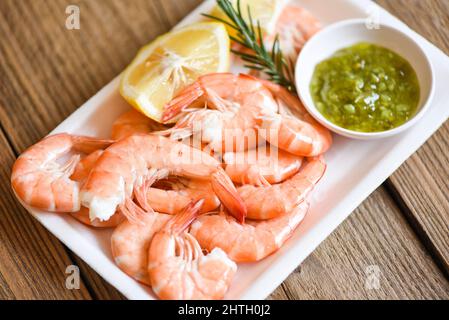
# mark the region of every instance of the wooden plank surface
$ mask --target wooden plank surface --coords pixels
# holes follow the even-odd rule
[[[15,157],[5,138],[4,134],[0,131],[0,177],[2,182],[0,186],[1,197],[0,206],[0,299],[90,299],[91,295],[82,281],[79,290],[69,290],[65,288],[66,278],[66,268],[73,263],[61,243],[41,226],[38,222],[27,213],[16,200],[9,185],[10,177],[10,170]]]
[[[386,189],[381,187],[376,191],[327,239],[304,261],[299,269],[295,272],[271,295],[272,299],[426,299],[447,299],[449,294],[449,283],[445,278],[416,236],[401,213],[387,193]],[[379,280],[378,284],[372,281],[377,275]]]
[[[75,298],[119,299],[123,297],[75,255],[67,250],[26,213],[12,197],[9,184],[9,169],[15,156],[47,133],[118,74],[131,60],[138,48],[169,29],[201,2],[200,0],[94,0],[88,1],[50,0],[1,0],[0,5],[0,121],[3,133],[0,137],[3,158],[1,191],[6,195],[0,199],[0,207],[3,219],[0,224],[0,298]],[[449,298],[448,283],[437,265],[443,270],[448,257],[447,198],[447,143],[449,134],[446,126],[435,136],[390,179],[386,188],[380,188],[327,240],[302,265],[271,297],[285,299],[311,298]],[[447,46],[449,38],[446,20],[449,16],[443,0],[382,0],[378,1],[441,47]],[[82,277],[82,288],[76,291],[64,289],[65,267],[73,262],[80,266]],[[81,12],[81,30],[68,31],[65,27],[65,7],[70,4],[79,5]],[[368,265],[377,265],[382,273],[379,290],[364,290],[365,272]],[[45,248],[37,254],[34,250],[37,245]],[[40,277],[34,285],[33,273]],[[22,230],[19,235],[10,230]]]
[[[429,141],[391,176],[387,184],[388,188],[394,195],[411,225],[449,278],[449,144],[449,124],[447,121]],[[436,45],[447,54],[449,54],[449,1],[431,0],[399,0],[395,1],[379,0],[378,3],[400,18],[411,27]]]
[[[79,266],[85,285],[90,293],[93,299],[102,300],[125,300],[126,298],[117,290],[107,282],[101,277],[79,257],[68,249],[67,250],[70,257],[75,265]]]

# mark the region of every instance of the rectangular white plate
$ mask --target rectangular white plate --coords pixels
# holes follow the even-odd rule
[[[231,299],[264,299],[374,190],[432,135],[449,116],[449,91],[447,87],[449,80],[449,58],[438,49],[394,17],[369,0],[294,0],[308,9],[325,24],[349,18],[363,18],[371,14],[378,15],[380,21],[394,24],[414,37],[419,42],[430,57],[435,67],[436,88],[434,101],[429,111],[416,126],[399,136],[379,141],[355,141],[335,136],[335,143],[326,155],[328,166],[327,173],[314,192],[310,212],[290,240],[277,253],[258,263],[239,265],[239,270],[226,298]],[[52,214],[38,211],[28,207],[27,210],[51,232],[129,299],[155,299],[150,289],[136,282],[119,270],[111,259],[110,244],[110,230],[95,230],[84,226],[67,215]],[[52,133],[66,132],[107,137],[114,119],[129,107],[117,93],[118,79],[117,77],[57,127]],[[204,3],[182,21],[180,25],[188,24],[199,20],[201,12],[208,12],[215,1],[209,0]]]

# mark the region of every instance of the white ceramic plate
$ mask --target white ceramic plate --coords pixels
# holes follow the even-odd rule
[[[259,263],[239,265],[239,270],[226,298],[231,299],[264,299],[349,215],[355,208],[432,135],[449,116],[447,83],[449,83],[449,58],[436,48],[387,12],[368,0],[293,0],[310,10],[325,24],[351,18],[362,18],[374,13],[381,21],[393,24],[416,39],[431,58],[435,67],[435,98],[427,113],[413,128],[397,136],[379,141],[357,141],[335,136],[335,143],[326,155],[329,169],[313,194],[311,210],[291,239],[275,254]],[[85,261],[106,280],[130,299],[155,299],[149,288],[139,284],[119,270],[112,260],[109,243],[111,231],[90,229],[68,216],[48,213],[28,208],[29,212],[66,245]],[[118,78],[116,78],[57,127],[52,133],[66,132],[107,137],[113,120],[125,110],[129,108],[117,92]],[[208,11],[214,2],[210,0],[204,3],[181,22],[182,26],[200,19],[200,13]]]

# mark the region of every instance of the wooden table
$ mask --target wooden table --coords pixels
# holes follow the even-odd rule
[[[122,299],[121,295],[32,218],[13,197],[9,183],[11,167],[15,159],[25,148],[39,140],[112,79],[130,62],[138,48],[169,29],[201,2],[199,0],[85,0],[0,0],[0,172],[1,176],[0,191],[0,299]],[[449,298],[449,203],[448,199],[449,163],[449,127],[447,122],[433,137],[380,187],[271,295],[270,299],[386,299],[409,298],[416,299]],[[400,18],[444,51],[449,55],[449,0],[379,0],[378,3]],[[65,10],[68,4],[77,4],[81,10],[81,30],[69,31],[65,28]],[[81,271],[81,285],[79,290],[69,290],[65,288],[66,266],[77,264]],[[378,274],[379,283],[371,282],[373,272]]]

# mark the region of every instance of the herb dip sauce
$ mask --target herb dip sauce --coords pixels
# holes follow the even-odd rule
[[[417,75],[409,62],[391,50],[369,43],[361,43],[338,51],[331,57],[318,64],[315,70],[310,87],[311,93],[315,104],[320,113],[326,118],[337,125],[350,130],[365,132],[375,132],[388,130],[401,125],[411,118],[415,114],[420,98],[420,89]]]

